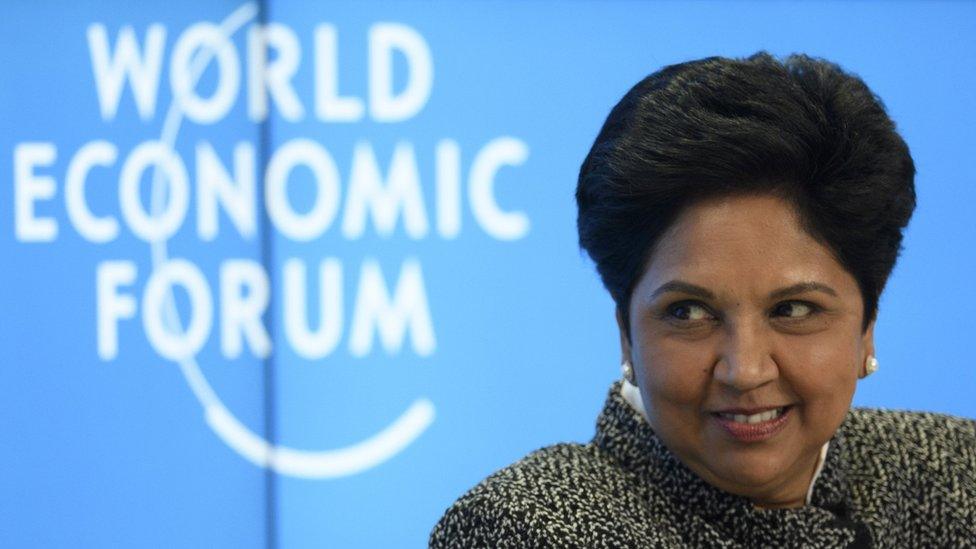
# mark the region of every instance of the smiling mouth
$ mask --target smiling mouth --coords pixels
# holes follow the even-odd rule
[[[719,417],[742,424],[757,424],[773,420],[783,415],[789,406],[785,406],[763,412],[749,415],[724,412],[714,413]]]
[[[715,412],[711,414],[719,426],[730,436],[737,441],[745,443],[755,443],[771,439],[785,428],[792,415],[793,405],[771,409],[751,414],[742,413],[738,410],[726,412]]]

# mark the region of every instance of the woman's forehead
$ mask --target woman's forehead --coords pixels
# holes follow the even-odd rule
[[[655,290],[645,286],[662,284],[674,280],[710,287],[715,291],[726,290],[736,292],[749,290],[763,294],[797,283],[814,282],[843,286],[856,291],[856,282],[837,260],[828,248],[816,240],[805,231],[794,208],[782,199],[770,196],[738,196],[704,201],[687,208],[661,237],[654,249],[638,287],[642,293]]]

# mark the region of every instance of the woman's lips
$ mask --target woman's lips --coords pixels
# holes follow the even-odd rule
[[[782,430],[791,417],[793,406],[787,406],[780,409],[777,417],[752,423],[742,421],[744,414],[737,417],[729,417],[733,414],[711,413],[712,418],[728,433],[736,440],[742,442],[758,442],[770,439]]]

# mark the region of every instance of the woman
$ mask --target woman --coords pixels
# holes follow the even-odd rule
[[[431,535],[431,547],[976,547],[976,421],[939,415],[849,408],[857,381],[877,370],[873,334],[879,297],[897,257],[903,233],[915,205],[913,160],[882,105],[860,79],[825,61],[796,54],[781,62],[762,52],[743,60],[711,58],[667,67],[636,84],[613,109],[582,166],[577,190],[579,238],[616,303],[624,379],[613,385],[590,444],[562,444],[542,449],[484,480],[450,507]]]

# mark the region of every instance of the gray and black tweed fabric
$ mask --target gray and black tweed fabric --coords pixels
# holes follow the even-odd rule
[[[430,535],[431,548],[531,548],[554,547],[610,548],[649,547],[899,548],[976,547],[976,421],[936,414],[852,409],[831,442],[821,475],[815,483],[810,505],[798,509],[766,510],[756,509],[747,499],[723,492],[704,482],[671,454],[639,414],[621,397],[616,383],[598,420],[595,438],[588,444],[561,444],[541,449],[485,479],[451,506]]]

